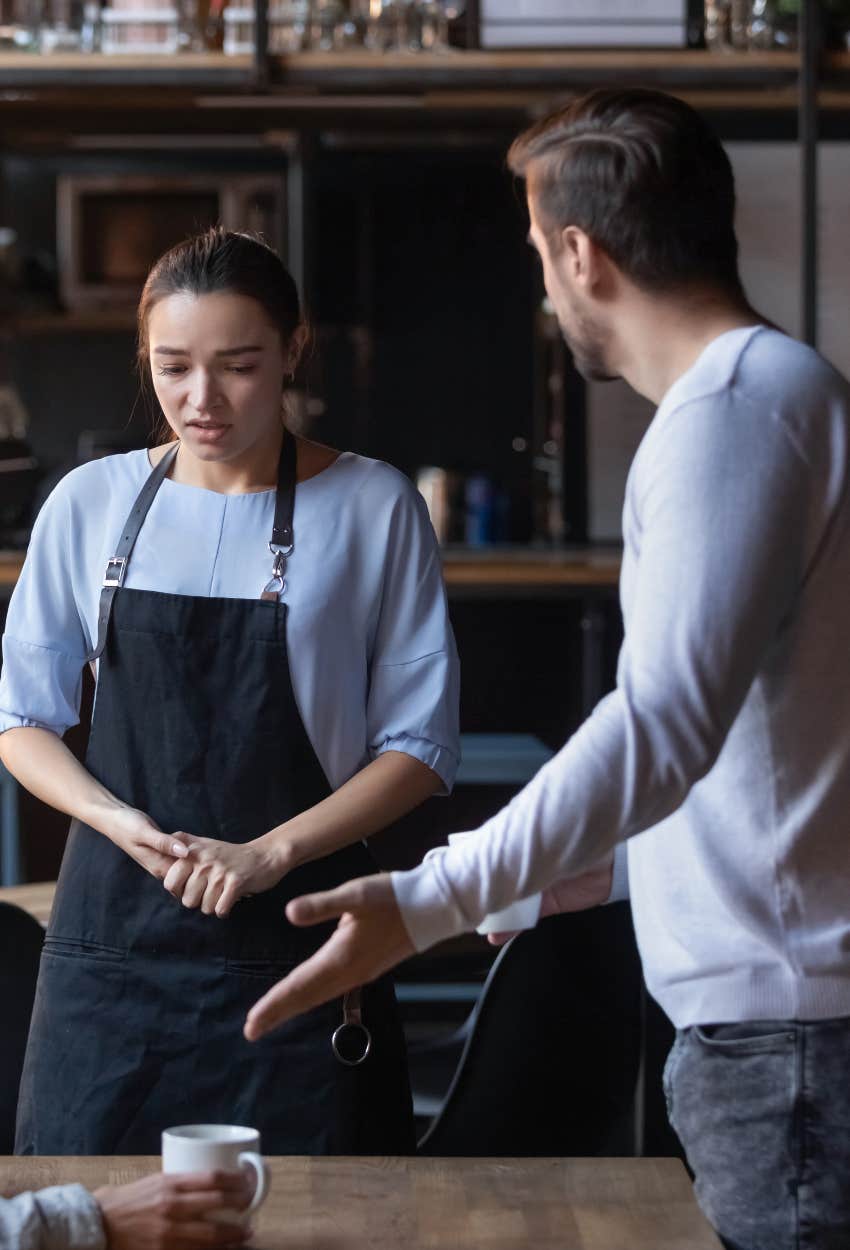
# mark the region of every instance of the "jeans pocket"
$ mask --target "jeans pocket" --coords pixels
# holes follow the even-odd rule
[[[127,954],[126,950],[93,941],[80,939],[72,939],[49,935],[44,939],[43,956],[64,959],[78,959],[95,962],[115,964],[122,963],[126,960]]]
[[[794,1022],[772,1020],[720,1025],[698,1025],[693,1027],[693,1035],[707,1052],[730,1057],[781,1052],[794,1044],[796,1039]]]

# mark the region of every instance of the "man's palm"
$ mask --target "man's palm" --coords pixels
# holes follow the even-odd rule
[[[251,1008],[244,1029],[246,1039],[253,1041],[287,1020],[359,986],[369,983],[415,952],[403,922],[387,873],[350,882],[334,890],[293,900],[287,907],[287,918],[297,925],[309,925],[336,918],[340,920],[335,931],[320,949],[279,983]]]

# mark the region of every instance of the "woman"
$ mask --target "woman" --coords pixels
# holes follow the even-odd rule
[[[250,1004],[327,936],[290,927],[283,912],[288,898],[375,870],[362,840],[452,782],[457,756],[457,668],[436,546],[421,500],[403,476],[384,464],[294,438],[282,425],[282,398],[304,338],[295,284],[275,253],[251,237],[216,229],[166,253],[149,274],[139,307],[139,353],[173,437],[165,446],[84,464],[61,481],[36,520],[27,561],[9,608],[0,699],[1,758],[25,787],[73,818],[45,947],[19,1104],[17,1151],[36,1154],[157,1153],[162,1128],[186,1121],[247,1123],[259,1128],[268,1153],[403,1153],[414,1145],[403,1042],[390,981],[379,981],[257,1046],[240,1034]],[[81,669],[97,662],[95,709],[85,769],[59,739],[78,716]]]

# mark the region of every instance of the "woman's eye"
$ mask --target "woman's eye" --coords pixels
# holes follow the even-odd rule
[[[254,366],[250,365],[233,365],[228,367],[228,371],[241,375],[248,374],[254,371]]]
[[[181,375],[185,370],[184,366],[175,365],[173,366],[162,366],[157,371],[160,376],[169,376],[173,377]]]

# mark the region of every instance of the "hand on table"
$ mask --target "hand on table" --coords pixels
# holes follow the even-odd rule
[[[611,856],[600,865],[580,875],[558,881],[542,893],[540,919],[552,915],[583,910],[602,904],[609,898],[611,891],[614,860]],[[488,941],[494,945],[501,945],[517,934],[511,932],[488,934]]]
[[[252,1231],[239,1225],[210,1222],[206,1215],[226,1208],[244,1209],[251,1200],[251,1184],[243,1172],[209,1172],[188,1174],[169,1174],[157,1173],[127,1185],[102,1187],[93,1193],[101,1211],[108,1250],[195,1250],[199,1247],[219,1247],[243,1244],[249,1240]]]
[[[118,810],[110,819],[109,838],[142,867],[159,881],[163,881],[174,864],[183,861],[189,855],[188,844],[189,840],[185,834],[166,834],[146,813],[127,806]]]
[[[246,1039],[253,1041],[295,1016],[371,981],[415,952],[395,899],[389,874],[382,873],[349,882],[334,890],[302,897],[289,903],[286,909],[287,918],[294,924],[304,926],[339,918],[336,930],[320,949],[281,981],[251,1008],[244,1029]]]
[[[268,890],[278,883],[288,870],[278,843],[273,843],[262,837],[240,845],[182,833],[178,835],[186,843],[189,852],[186,858],[174,861],[163,881],[164,887],[187,908],[200,908],[204,914],[226,917],[239,898]]]

